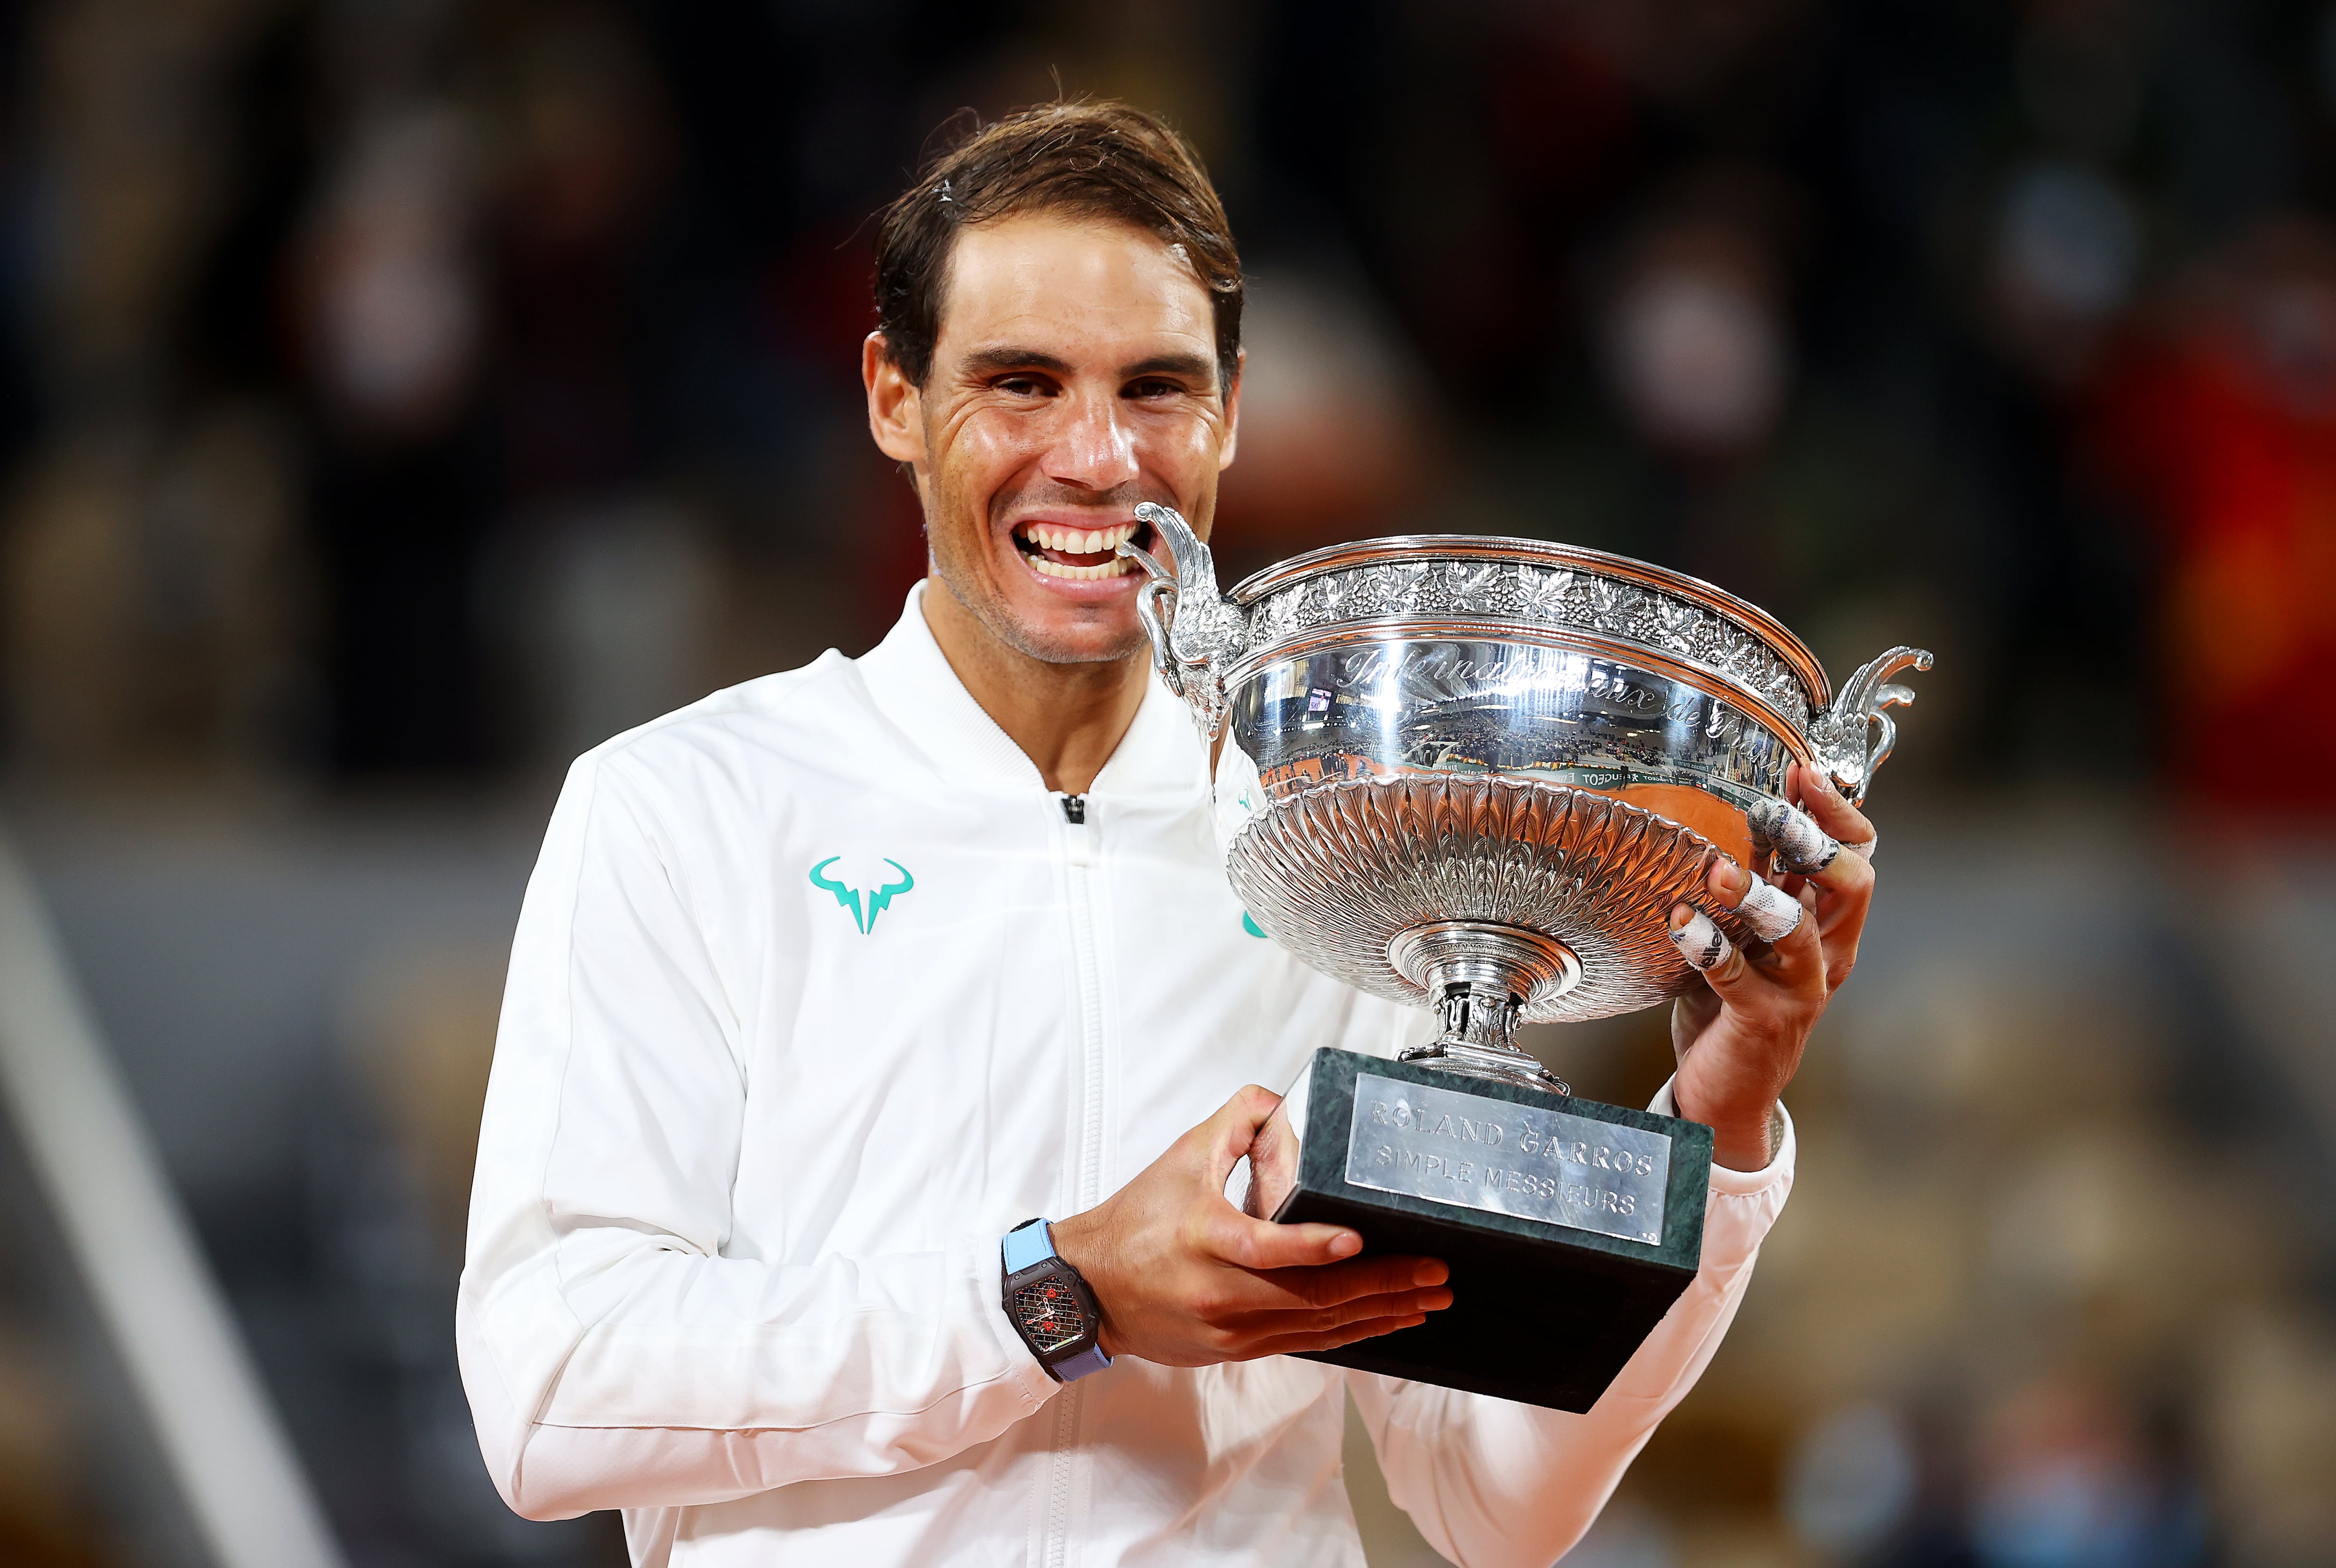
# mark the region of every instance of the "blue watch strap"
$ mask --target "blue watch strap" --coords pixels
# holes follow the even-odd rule
[[[1102,1370],[1111,1365],[1112,1359],[1101,1350],[1099,1344],[1091,1344],[1088,1348],[1056,1362],[1051,1370],[1063,1382],[1069,1383],[1091,1373]]]
[[[1010,1276],[1058,1255],[1053,1247],[1049,1223],[1040,1217],[1007,1233],[1002,1241],[1001,1256],[1004,1275]],[[1067,1383],[1111,1366],[1112,1359],[1102,1351],[1099,1342],[1052,1364],[1047,1370],[1059,1380]],[[1066,1261],[1063,1266],[1076,1273],[1076,1268]]]
[[[1003,1267],[1007,1274],[1016,1273],[1055,1255],[1048,1223],[1042,1218],[1031,1221],[1006,1234],[1002,1245]]]

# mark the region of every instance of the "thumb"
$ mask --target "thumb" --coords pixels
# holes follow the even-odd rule
[[[1289,1118],[1278,1109],[1259,1131],[1249,1151],[1251,1179],[1242,1208],[1254,1218],[1271,1218],[1298,1180],[1301,1154],[1300,1143]]]
[[[1207,1222],[1210,1249],[1222,1260],[1251,1270],[1320,1265],[1352,1256],[1361,1249],[1361,1237],[1348,1227],[1318,1223],[1283,1224],[1222,1205],[1214,1205]],[[1208,1178],[1221,1193],[1235,1162],[1245,1155],[1252,1159],[1251,1191],[1254,1197],[1261,1182],[1295,1175],[1296,1147],[1286,1120],[1270,1128],[1282,1097],[1252,1084],[1241,1090],[1196,1131],[1207,1136],[1210,1157]]]
[[[1217,1188],[1222,1190],[1235,1164],[1252,1150],[1260,1133],[1280,1103],[1280,1096],[1252,1083],[1241,1089],[1196,1130],[1206,1151],[1207,1174]]]

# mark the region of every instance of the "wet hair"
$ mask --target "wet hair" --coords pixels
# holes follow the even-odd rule
[[[1157,116],[1115,101],[1055,102],[1021,111],[984,127],[974,121],[970,132],[930,160],[914,184],[884,210],[877,238],[876,305],[890,359],[920,388],[930,377],[955,237],[963,227],[1036,213],[1120,223],[1151,233],[1178,250],[1211,296],[1221,392],[1230,389],[1237,364],[1243,290],[1240,262],[1225,212],[1199,157],[1187,140]]]

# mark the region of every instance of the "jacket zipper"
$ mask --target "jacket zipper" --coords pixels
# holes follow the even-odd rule
[[[1105,1072],[1100,976],[1094,907],[1095,828],[1088,822],[1088,804],[1084,794],[1064,794],[1060,802],[1064,815],[1072,944],[1080,1015],[1080,1054],[1078,1154],[1073,1190],[1073,1212],[1082,1212],[1101,1201]],[[1075,1383],[1057,1398],[1046,1530],[1042,1556],[1043,1568],[1069,1568],[1071,1515],[1075,1500],[1077,1437],[1085,1389]]]

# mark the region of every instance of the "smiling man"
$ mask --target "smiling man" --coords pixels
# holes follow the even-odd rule
[[[506,1499],[536,1518],[621,1507],[637,1563],[1361,1563],[1338,1467],[1345,1399],[1359,1406],[1396,1499],[1456,1563],[1542,1568],[1580,1537],[1646,1437],[1708,1361],[1791,1180],[1792,1138],[1777,1100],[1831,989],[1847,976],[1872,888],[1864,820],[1814,778],[1779,833],[1812,872],[1783,886],[1815,915],[1753,959],[1682,907],[1678,937],[1711,982],[1674,1015],[1680,1072],[1658,1103],[1714,1126],[1718,1155],[1700,1275],[1591,1412],[1567,1415],[1288,1358],[1414,1325],[1451,1302],[1436,1261],[1367,1255],[1352,1231],[1246,1217],[1222,1194],[1300,1061],[1322,1045],[1391,1055],[1423,1021],[1319,976],[1248,929],[1212,847],[1205,753],[1180,703],[1151,677],[1121,542],[1151,547],[1135,504],[1171,504],[1206,534],[1238,431],[1241,278],[1222,208],[1188,147],[1147,114],[1094,103],[1046,107],[988,127],[946,155],[889,210],[879,238],[879,319],[861,363],[872,435],[917,486],[931,568],[880,646],[730,690],[595,749],[571,770],[521,914],[485,1118],[457,1330],[482,1449]],[[1711,894],[1733,906],[1755,884],[1723,865]]]

